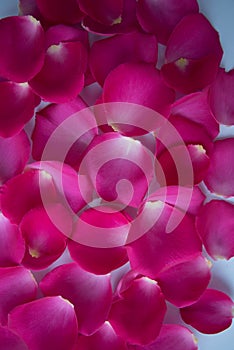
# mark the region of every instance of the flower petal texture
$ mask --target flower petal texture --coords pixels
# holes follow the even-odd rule
[[[18,350],[28,350],[28,348],[21,338],[16,334],[7,328],[5,327],[0,326],[0,339],[1,349],[8,350],[13,350],[11,349]]]

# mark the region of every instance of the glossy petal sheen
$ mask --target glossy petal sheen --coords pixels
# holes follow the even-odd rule
[[[0,326],[0,349],[3,350],[28,350],[28,348],[21,338],[16,334],[7,328],[3,327]]]
[[[30,85],[37,94],[47,101],[58,103],[63,103],[75,98],[83,88],[84,84],[84,73],[86,69],[87,59],[87,52],[83,45],[79,42],[68,42],[50,46],[47,50],[44,64],[40,72],[30,81]]]
[[[210,190],[210,191],[226,196],[234,196],[234,165],[233,160],[234,138],[219,140],[214,143],[214,148],[212,153],[210,156],[210,166],[207,175],[205,179],[205,183]]]
[[[44,31],[39,21],[37,21],[33,16],[12,16],[0,20],[0,49],[1,53],[0,60],[0,76],[16,82],[25,82],[33,78],[40,70],[43,64],[45,54],[44,53],[45,38],[44,37]]]
[[[12,311],[9,316],[9,328],[18,333],[28,346],[30,350],[49,350],[53,349],[62,350],[71,350],[75,342],[78,331],[77,320],[75,314],[73,304],[59,296],[57,297],[49,297],[40,299],[33,302],[22,305],[19,306]]]
[[[74,305],[79,325],[79,333],[86,335],[90,335],[99,329],[106,319],[111,305],[112,297],[112,291],[110,282],[110,278],[108,275],[98,276],[85,271],[75,263],[59,266],[46,275],[40,283],[40,287],[42,291],[46,296],[59,295],[69,300]]]
[[[213,200],[205,205],[200,212],[197,218],[197,227],[199,234],[206,249],[209,255],[215,260],[221,258],[229,259],[234,257],[234,205],[230,203],[223,201]]]
[[[36,3],[41,13],[46,20],[52,23],[57,23],[74,24],[78,22],[82,19],[83,15],[80,9],[76,0],[36,0]]]
[[[217,290],[211,289],[207,289],[198,301],[194,304],[180,310],[183,320],[202,333],[209,334],[213,334],[221,332],[231,326],[233,315],[233,310],[234,304],[230,297],[224,293]]]
[[[123,0],[111,0],[113,1],[105,0],[96,0],[95,2],[91,0],[77,0],[78,3],[82,11],[96,21],[107,25],[112,25],[116,23],[121,22],[121,16],[123,8]]]
[[[0,321],[4,326],[7,322],[7,316],[9,312],[17,306],[21,304],[29,302],[36,298],[37,290],[37,284],[32,275],[30,271],[20,266],[15,267],[0,268]]]
[[[131,344],[144,345],[148,344],[155,340],[160,331],[166,310],[166,306],[164,297],[156,281],[153,281],[146,277],[139,277],[132,281],[129,287],[121,293],[120,299],[114,302],[110,311],[109,320],[112,326],[118,335]],[[142,332],[143,328],[145,332]]]

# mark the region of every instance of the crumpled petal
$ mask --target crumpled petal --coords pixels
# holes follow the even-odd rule
[[[44,31],[39,21],[37,21],[33,16],[13,16],[11,17],[7,17],[0,20],[0,49],[1,53],[0,58],[0,76],[19,83],[26,82],[34,77],[40,70],[43,64],[45,55],[44,48],[45,42]]]
[[[166,45],[169,37],[174,28],[181,19],[186,15],[190,13],[197,13],[199,10],[199,8],[196,0],[184,0],[180,1],[168,0],[161,0],[157,1],[149,0],[138,0],[137,5],[137,17],[139,22],[143,29],[147,32],[154,33],[158,39],[160,43]]]
[[[233,160],[234,138],[226,138],[228,139],[218,140],[214,143],[213,151],[210,156],[210,166],[207,174],[204,181],[210,191],[226,196],[234,196],[234,165]]]
[[[211,109],[217,121],[222,124],[229,125],[234,125],[234,104],[233,100],[234,82],[234,71],[233,69],[227,72],[222,68],[220,68],[217,75],[215,80],[209,88],[209,101]]]
[[[0,325],[0,339],[1,349],[4,350],[29,350],[28,348],[21,338],[16,334],[7,328],[5,327],[1,327]]]
[[[93,75],[99,84],[103,86],[105,79],[110,72],[119,65],[126,62],[143,62],[155,64],[157,60],[157,42],[155,36],[146,34],[139,32],[134,32],[125,34],[113,36],[109,38],[97,41],[93,45],[90,52],[90,65],[91,71]],[[108,51],[108,55],[106,54]]]
[[[0,82],[0,108],[1,112],[0,117],[0,137],[9,137],[13,136],[21,131],[25,125],[33,116],[34,112],[34,108],[36,105],[36,99],[34,94],[31,88],[27,83],[19,84],[9,81]]]
[[[88,38],[88,34],[84,29],[77,27],[70,26],[61,24],[57,24],[59,25],[52,26],[47,30],[45,34],[46,44],[46,49],[47,49],[52,45],[57,45],[61,42],[71,42],[78,41],[82,42],[87,49],[89,45]]]
[[[12,311],[9,315],[9,328],[18,334],[25,342],[28,346],[30,350],[49,350],[53,349],[62,350],[71,350],[76,340],[78,329],[77,321],[73,306],[71,303],[59,296],[54,297],[47,297],[25,304],[19,306]]]
[[[0,137],[0,147],[1,151],[0,156],[0,185],[1,185],[8,180],[14,176],[22,172],[26,164],[29,159],[30,153],[30,142],[26,133],[22,130],[20,133],[13,136],[9,138],[4,138]]]
[[[119,23],[121,20],[121,16],[123,8],[123,0],[111,0],[113,1],[105,0],[96,0],[95,2],[91,0],[77,0],[78,3],[80,8],[83,12],[94,20],[103,24],[110,25],[114,25],[115,23]]]
[[[35,208],[29,211],[23,218],[20,224],[20,229],[25,240],[26,244],[26,251],[22,263],[25,267],[36,270],[37,269],[44,269],[50,265],[62,255],[66,247],[66,241],[72,230],[72,220],[68,212],[59,204],[51,206],[50,208],[59,219],[63,230],[62,232],[59,229],[51,220],[43,207]]]
[[[12,310],[17,306],[21,304],[29,302],[35,299],[37,294],[37,284],[31,272],[20,265],[16,267],[8,267],[0,268],[0,322],[3,326],[7,323],[7,319],[8,313]]]
[[[162,291],[166,299],[176,306],[179,307],[184,307],[192,304],[198,300],[207,287],[211,277],[209,263],[200,253],[198,256],[167,269],[162,272],[157,276],[157,280]]]
[[[209,334],[213,334],[221,332],[229,327],[232,323],[234,304],[230,297],[224,293],[220,291],[212,289],[207,289],[198,301],[192,305],[181,309],[180,311],[182,318],[185,322],[193,327],[202,333]]]
[[[52,45],[47,49],[44,64],[41,70],[29,83],[33,90],[42,98],[47,101],[57,103],[63,103],[73,99],[80,93],[84,85],[84,74],[87,64],[87,53],[85,48],[82,43],[76,41],[74,42],[61,42],[57,45]]]
[[[218,34],[207,19],[201,14],[192,14],[184,17],[177,25],[173,31],[168,41],[165,56],[166,62],[162,68],[163,75],[168,84],[178,91],[185,93],[189,93],[200,90],[210,84],[215,79],[222,56],[223,53]]]
[[[229,259],[234,257],[234,234],[233,236],[234,228],[234,205],[230,203],[224,201],[218,200],[213,200],[205,205],[202,209],[197,217],[196,222],[198,232],[207,251],[210,256],[214,259]]]
[[[109,275],[98,276],[84,270],[75,263],[67,264],[57,267],[46,275],[40,283],[40,287],[44,295],[48,296],[59,295],[69,300],[74,305],[79,325],[79,332],[84,335],[90,335],[97,331],[105,321],[109,312],[112,300],[112,290]]]
[[[23,258],[25,250],[25,243],[17,225],[13,224],[3,215],[0,210],[0,267],[12,266],[20,264]]]
[[[130,344],[146,345],[154,341],[159,334],[166,311],[166,306],[164,298],[160,288],[156,282],[146,277],[141,277],[139,276],[133,280],[127,288],[121,292],[120,298],[113,303],[108,319],[117,334]]]

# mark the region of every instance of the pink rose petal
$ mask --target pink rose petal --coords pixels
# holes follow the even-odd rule
[[[234,304],[230,297],[224,293],[217,290],[211,289],[207,289],[198,301],[192,305],[187,307],[180,310],[182,318],[185,322],[193,327],[202,333],[209,334],[213,334],[221,332],[231,326],[233,316],[233,312]]]
[[[88,39],[88,33],[84,30],[78,27],[69,26],[61,24],[60,24],[53,26],[48,29],[45,34],[47,35],[45,36],[46,42],[46,46],[47,50],[51,45],[57,45],[61,42],[70,42],[79,41],[83,43],[86,48],[89,44]]]
[[[97,0],[94,2],[91,0],[77,0],[78,3],[81,10],[87,15],[96,21],[107,25],[112,25],[121,21],[121,16],[123,8],[123,0],[112,0],[111,2],[108,0]]]
[[[5,327],[1,327],[0,325],[0,338],[1,350],[28,350],[28,348],[21,338],[16,334],[7,328]]]

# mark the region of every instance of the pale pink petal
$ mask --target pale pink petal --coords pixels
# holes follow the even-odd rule
[[[1,267],[17,265],[22,261],[24,255],[25,249],[25,243],[19,230],[18,226],[14,224],[11,224],[9,220],[0,212],[0,265]]]
[[[78,329],[77,321],[73,305],[62,297],[58,296],[59,297],[49,297],[40,299],[17,307],[9,314],[9,328],[18,334],[25,342],[28,346],[30,350],[49,350],[53,349],[62,350],[72,350],[74,344],[76,340]]]
[[[137,17],[139,22],[143,29],[147,32],[154,33],[158,39],[161,44],[166,44],[171,33],[178,22],[186,15],[190,13],[195,13],[199,11],[198,5],[196,0],[184,0],[180,1],[168,0],[161,0],[157,1],[149,0],[139,0],[137,4]]]
[[[30,142],[27,135],[24,131],[19,132],[21,133],[15,135],[9,138],[0,137],[0,147],[1,151],[0,156],[0,185],[7,181],[12,177],[22,172],[26,164],[29,159],[30,153]]]
[[[206,177],[204,181],[208,188],[213,192],[226,196],[234,196],[234,165],[233,161],[234,138],[215,141],[213,151],[210,157],[210,166]]]
[[[181,309],[181,315],[184,321],[202,333],[209,334],[213,334],[221,332],[231,326],[233,316],[233,312],[234,304],[230,297],[224,293],[220,291],[212,289],[207,289],[198,301],[192,305]]]
[[[89,46],[88,38],[88,34],[84,29],[77,27],[69,26],[61,24],[60,24],[53,26],[48,29],[45,34],[47,35],[45,36],[46,42],[46,48],[48,48],[52,45],[57,45],[61,42],[68,42],[79,41],[83,43],[85,47]]]
[[[44,64],[41,70],[29,83],[33,90],[42,98],[47,101],[58,103],[63,103],[73,99],[80,93],[84,85],[84,73],[86,69],[87,61],[87,53],[85,48],[82,43],[77,41],[75,42],[66,42],[51,46],[47,49]]]
[[[44,33],[41,23],[31,16],[13,16],[11,17],[7,17],[0,20],[0,49],[1,53],[0,60],[0,76],[16,82],[26,82],[34,77],[40,70],[43,64],[45,54],[44,51],[45,40]]]
[[[162,68],[163,75],[169,85],[175,89],[184,93],[188,93],[202,89],[211,83],[215,79],[222,56],[223,53],[218,34],[207,19],[201,14],[193,14],[185,16],[177,25],[168,40],[165,58],[166,56],[166,62]]]
[[[108,0],[96,0],[95,2],[91,0],[77,0],[81,10],[87,15],[96,21],[107,25],[113,25],[118,22],[121,21],[121,16],[123,8],[123,0],[112,0],[111,2]]]
[[[139,277],[134,279],[128,288],[121,293],[120,299],[115,301],[112,306],[109,317],[109,321],[117,334],[130,344],[146,345],[154,341],[159,334],[166,311],[166,306],[164,298],[160,288],[156,282],[146,277]]]
[[[4,350],[28,350],[28,348],[21,338],[16,334],[7,328],[5,327],[1,327],[0,325],[0,339],[1,349]]]
[[[8,267],[0,268],[0,323],[4,326],[7,322],[7,317],[9,312],[17,306],[21,304],[29,302],[36,298],[37,292],[37,284],[33,276],[30,271],[21,266],[15,267]]]
[[[110,71],[117,67],[119,65],[126,62],[144,62],[149,63],[156,64],[157,58],[157,42],[155,36],[151,35],[144,34],[140,32],[134,32],[126,34],[118,35],[106,39],[100,40],[94,43],[91,49],[90,56],[90,67],[93,75],[100,85],[103,85],[106,78]],[[108,55],[106,54],[108,51]]]
[[[69,300],[74,305],[79,325],[79,332],[84,335],[90,335],[97,331],[106,319],[111,305],[112,297],[112,292],[109,275],[98,276],[94,274],[85,271],[75,263],[59,266],[46,275],[40,283],[40,287],[44,295],[48,296],[59,295]]]
[[[34,108],[36,104],[35,96],[31,89],[27,83],[23,84],[19,84],[12,82],[8,81],[0,82],[0,108],[1,112],[0,117],[0,136],[5,137],[10,137],[20,132],[28,121],[33,117],[34,112]]]
[[[234,234],[233,236],[234,228],[234,208],[233,204],[223,201],[213,200],[205,205],[200,212],[198,216],[196,221],[198,232],[207,251],[210,256],[215,260],[220,258],[229,259],[234,257]]]

